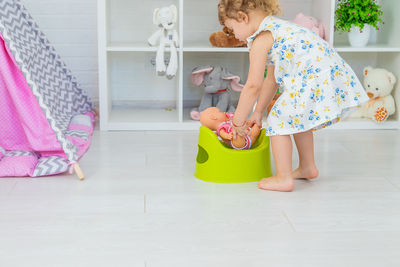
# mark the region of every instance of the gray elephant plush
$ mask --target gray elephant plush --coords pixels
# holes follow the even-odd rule
[[[242,91],[243,85],[239,83],[240,77],[232,74],[225,68],[218,66],[215,67],[211,66],[196,67],[192,72],[191,77],[192,83],[197,86],[204,85],[204,93],[199,107],[192,110],[191,111],[190,115],[193,120],[200,120],[200,113],[210,107],[216,107],[223,112],[235,112],[235,108],[231,102],[231,94],[232,90],[237,91]]]

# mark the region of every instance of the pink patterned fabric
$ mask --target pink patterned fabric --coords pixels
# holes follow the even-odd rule
[[[92,134],[94,129],[95,115],[93,112],[88,112],[83,114],[83,115],[89,116],[91,121],[91,127],[85,126],[86,125],[75,124],[71,123],[68,128],[68,130],[82,130],[88,132],[90,134]]]
[[[78,158],[81,158],[87,151],[89,149],[94,128],[95,120],[95,114],[92,112],[88,112],[82,115],[84,115],[90,116],[91,121],[91,126],[90,128],[86,126],[77,124],[70,124],[69,126],[69,130],[82,130],[89,133],[89,139],[83,143],[82,140],[79,140],[79,143],[73,140],[72,142],[78,147]]]
[[[74,137],[68,137],[72,142],[73,144],[77,146],[78,150],[78,158],[82,157],[87,151],[90,146],[91,142],[92,132],[93,134],[95,120],[95,116],[93,112],[88,112],[83,115],[86,115],[90,117],[91,121],[92,124],[90,128],[86,126],[77,124],[70,124],[68,128],[70,130],[79,130],[84,131],[89,133],[89,139],[87,140],[82,139]]]
[[[35,169],[39,161],[49,157],[57,156],[66,159],[68,159],[58,141],[41,108],[12,54],[5,43],[3,38],[0,33],[0,147],[7,151],[6,155],[0,154],[0,177],[13,177],[38,176],[38,175]],[[86,123],[86,125],[76,124],[70,124],[68,130],[73,131],[83,131],[89,134],[84,138],[73,136],[66,137],[78,148],[78,158],[80,158],[89,148],[94,127],[95,116],[93,112],[89,112],[82,114],[89,117],[91,123]],[[40,174],[40,176],[56,174],[58,172],[51,170],[45,174]]]
[[[36,156],[32,155],[27,155],[23,156],[7,156],[3,158],[0,162],[0,177],[17,177],[32,176],[34,170],[37,164],[38,160]]]
[[[23,74],[19,69],[11,53],[4,42],[3,38],[0,34],[0,105],[1,109],[0,116],[0,146],[7,150],[42,151],[62,152],[62,148],[58,142],[54,133],[47,121],[36,99],[28,85]]]

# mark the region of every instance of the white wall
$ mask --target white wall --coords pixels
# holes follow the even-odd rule
[[[98,102],[98,77],[97,54],[97,7],[96,0],[21,0],[34,19],[56,49],[78,80],[94,101]]]

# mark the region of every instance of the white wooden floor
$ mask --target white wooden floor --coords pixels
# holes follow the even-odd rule
[[[117,132],[105,133],[95,132],[92,146],[80,163],[88,179],[82,182],[72,175],[38,179],[0,179],[0,267],[17,266],[75,266],[204,267],[303,266],[351,266],[400,266],[400,131],[353,131],[323,130],[316,133],[316,153],[321,175],[317,181],[296,181],[295,192],[289,193],[259,191],[255,184],[213,184],[200,181],[193,177],[197,147],[197,132]]]

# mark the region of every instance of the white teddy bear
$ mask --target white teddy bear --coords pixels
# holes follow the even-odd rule
[[[391,94],[392,91],[396,82],[396,77],[390,72],[384,69],[377,68],[375,69],[371,67],[366,67],[363,72],[364,72],[364,87],[370,99],[368,103],[356,110],[350,117],[367,118],[371,119],[374,121],[380,123],[385,121],[389,116],[394,114],[395,110],[395,102],[393,97]]]

